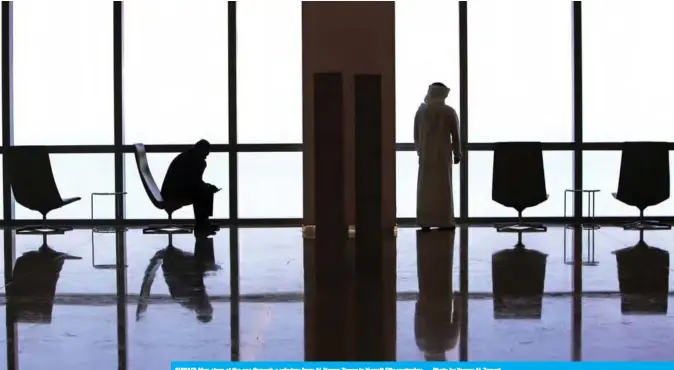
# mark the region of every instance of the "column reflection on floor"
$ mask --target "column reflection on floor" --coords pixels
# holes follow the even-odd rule
[[[127,287],[127,277],[126,270],[128,267],[127,262],[127,227],[119,227],[114,230],[115,238],[115,256],[117,304],[117,347],[118,369],[123,370],[128,368],[128,335],[127,296],[128,292]],[[91,258],[93,267],[96,268],[94,261],[94,256],[95,252],[94,247],[94,233],[92,229],[92,254]]]
[[[8,306],[6,304],[4,308],[5,313],[6,331],[6,346],[5,350],[6,362],[6,369],[11,370],[18,370],[18,334],[16,322],[8,310]],[[15,260],[15,248],[16,236],[13,228],[4,228],[4,278],[5,291],[11,283],[13,278],[13,268]],[[3,12],[7,4],[3,3]]]
[[[461,320],[459,356],[460,361],[468,361],[468,342],[469,334],[468,330],[469,316],[468,306],[469,300],[469,250],[468,246],[469,242],[469,237],[468,226],[460,227],[459,258],[460,279],[461,309],[463,313]]]
[[[240,361],[240,351],[241,347],[240,342],[241,334],[240,325],[240,266],[239,230],[236,226],[229,229],[230,237],[230,262],[229,266],[230,270],[229,276],[230,290],[230,357],[231,361]],[[235,3],[230,3],[230,8],[233,4],[235,8]]]
[[[575,224],[572,229],[573,233],[572,255],[573,267],[573,283],[572,287],[573,291],[572,310],[572,344],[571,361],[582,361],[582,294],[583,290],[582,281],[582,277],[583,267],[582,262],[583,230],[581,224]],[[563,233],[566,237],[566,228]],[[587,248],[594,248],[594,245]],[[564,243],[566,244],[566,238]]]

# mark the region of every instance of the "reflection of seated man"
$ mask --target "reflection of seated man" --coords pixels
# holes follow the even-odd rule
[[[204,281],[205,268],[203,263],[197,260],[192,253],[185,252],[169,244],[168,247],[156,253],[146,271],[141,289],[139,305],[137,311],[137,321],[146,310],[152,284],[158,267],[162,265],[164,277],[172,298],[186,308],[195,311],[198,320],[205,323],[210,322],[212,318],[213,310],[205,288]]]
[[[427,361],[446,361],[446,352],[455,348],[457,344],[460,331],[460,323],[462,315],[462,303],[452,290],[452,273],[455,232],[447,230],[434,230],[429,232],[417,231],[417,264],[419,288],[419,297],[416,304],[414,328],[417,345]]]
[[[161,192],[164,199],[169,202],[193,205],[195,220],[195,233],[202,236],[215,234],[218,228],[210,224],[209,219],[213,212],[214,195],[219,189],[211,184],[205,183],[202,178],[206,168],[206,159],[210,152],[210,143],[205,140],[200,140],[193,147],[180,154],[171,162],[163,183]]]
[[[54,304],[55,292],[57,284],[65,259],[81,259],[62,253],[56,252],[45,244],[37,250],[25,253],[16,260],[13,272],[13,279],[6,289],[8,297],[8,310],[17,322],[38,323],[50,323]]]

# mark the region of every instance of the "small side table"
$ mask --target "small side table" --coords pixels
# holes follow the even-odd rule
[[[596,194],[601,191],[598,189],[566,189],[564,195],[564,218],[568,218],[567,211],[567,195],[570,193],[587,193],[587,214],[588,222],[580,225],[580,232],[587,231],[587,258],[581,261],[584,266],[594,266],[598,265],[598,261],[595,260],[595,231],[601,228],[599,224],[594,222],[596,205]],[[568,265],[573,265],[573,252],[570,258],[567,255],[567,231],[576,229],[576,226],[572,224],[566,224],[564,227],[564,263]]]
[[[566,189],[564,195],[564,217],[567,218],[567,195],[570,193],[577,193],[579,192],[587,194],[588,206],[587,212],[588,212],[589,223],[581,225],[584,230],[598,230],[601,226],[593,222],[595,217],[596,193],[601,191],[597,189]],[[573,225],[565,225],[568,227],[573,228]]]
[[[113,196],[117,199],[125,196],[128,192],[95,192],[91,194],[91,211],[90,215],[91,221],[91,243],[92,263],[92,267],[99,269],[114,269],[118,266],[115,264],[95,264],[95,234],[110,234],[115,233],[120,229],[109,226],[96,226],[94,223],[94,215],[95,203],[94,201],[96,196]],[[124,226],[120,231],[125,232],[129,229]],[[126,268],[129,265],[125,265]]]

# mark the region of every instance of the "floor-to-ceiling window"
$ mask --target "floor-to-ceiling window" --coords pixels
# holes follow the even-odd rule
[[[114,153],[95,150],[98,145],[113,145],[113,2],[70,1],[65,3],[45,2],[13,2],[13,127],[4,126],[12,129],[14,146],[33,145],[50,146],[51,169],[61,198],[82,197],[80,201],[50,212],[50,218],[69,220],[86,220],[90,218],[90,192],[113,192],[115,187]],[[56,305],[50,311],[43,308],[19,309],[9,314],[17,317],[16,340],[21,351],[16,355],[21,368],[40,368],[53,361],[61,366],[96,366],[94,361],[117,362],[116,351],[95,347],[85,350],[76,350],[78,346],[108,338],[116,339],[115,305]],[[50,279],[57,283],[53,288],[55,296],[99,294],[113,296],[117,293],[114,274],[92,275],[87,253],[90,230],[77,230],[68,235],[53,235],[45,239],[37,235],[16,235],[11,239],[14,245],[5,244],[5,248],[13,248],[17,259],[13,271],[7,271],[17,277],[10,282],[20,289],[49,290]],[[17,202],[14,218],[36,224],[43,216]],[[66,263],[49,260],[47,246],[54,250],[85,258],[84,263]],[[73,353],[80,353],[77,359],[65,357],[57,343],[64,334],[79,340],[71,343]],[[114,203],[101,202],[94,217],[105,219],[114,218]],[[38,188],[49,184],[49,177],[42,174],[42,180],[28,186]],[[24,276],[31,269],[39,270],[43,280]],[[70,317],[79,317],[87,325],[73,325]],[[81,356],[87,351],[95,352],[96,356]],[[38,171],[34,166],[26,166],[25,171]],[[114,243],[107,247],[114,252]],[[49,308],[48,294],[45,302]]]
[[[123,86],[123,137],[115,138],[113,6],[113,2],[13,3],[13,126],[2,134],[11,138],[15,146],[48,145],[53,173],[62,197],[79,196],[83,200],[49,213],[50,220],[87,227],[93,222],[116,218],[114,196],[102,196],[91,209],[90,194],[119,192],[114,180],[122,177],[126,196],[123,224],[163,223],[167,214],[153,205],[141,183],[131,144],[145,143],[151,172],[159,187],[172,157],[203,137],[214,145],[204,179],[224,189],[216,195],[213,217],[228,225],[214,239],[216,261],[220,269],[204,280],[213,301],[211,323],[220,329],[204,332],[200,315],[185,321],[181,337],[161,325],[160,320],[177,322],[192,314],[169,306],[171,292],[167,283],[156,282],[151,292],[160,298],[143,310],[137,308],[147,272],[156,255],[170,245],[185,250],[194,249],[194,238],[143,235],[136,227],[126,231],[128,314],[129,366],[143,362],[163,366],[166,359],[189,354],[189,345],[198,346],[216,360],[230,355],[231,267],[237,265],[239,349],[239,359],[298,359],[303,357],[303,344],[286,338],[302,338],[303,248],[299,225],[303,215],[301,1],[244,1],[236,3],[236,68],[234,76],[229,72],[229,6],[224,2],[123,3]],[[574,174],[582,174],[584,188],[598,188],[596,215],[627,219],[639,213],[611,197],[618,184],[621,142],[637,140],[674,142],[669,124],[674,114],[669,93],[674,78],[669,15],[674,8],[666,2],[593,1],[582,4],[583,142],[574,141],[574,58],[572,1],[471,1],[462,20],[459,1],[422,2],[396,1],[396,203],[401,226],[407,226],[416,215],[417,155],[412,149],[414,115],[431,82],[444,82],[451,90],[448,101],[461,114],[461,103],[467,103],[467,181],[461,182],[459,165],[454,167],[455,214],[466,203],[470,222],[517,216],[516,212],[491,200],[493,143],[504,141],[542,141],[549,201],[525,211],[524,215],[557,222],[564,214],[564,190],[573,187]],[[569,359],[570,302],[545,298],[543,320],[527,328],[546,333],[536,339],[535,352],[522,346],[512,353],[508,343],[529,341],[500,321],[491,321],[492,300],[470,301],[470,359],[486,360],[508,355],[523,359]],[[116,292],[115,274],[98,266],[115,263],[115,234],[94,234],[85,229],[48,237],[50,247],[83,257],[83,262],[66,263],[55,294],[70,296],[102,294],[107,303]],[[20,326],[19,336],[26,351],[47,351],[44,338],[58,339],[63,332],[101,345],[93,351],[113,363],[117,355],[108,338],[115,336],[115,307],[110,303],[93,309],[76,305],[75,313],[56,308],[51,327]],[[490,266],[492,253],[514,246],[517,236],[497,233],[491,228],[471,228],[468,233],[468,293],[488,296],[494,292]],[[638,235],[607,228],[596,234],[597,266],[583,268],[583,289],[590,293],[619,291],[612,250],[634,244]],[[547,254],[545,294],[567,294],[572,291],[570,257],[564,254],[564,229],[550,227],[548,232],[524,237],[527,247]],[[397,241],[398,265],[397,288],[401,296],[418,293],[416,236],[413,228],[401,228]],[[409,299],[398,304],[399,326],[399,359],[418,359],[413,333],[414,303]],[[40,247],[42,239],[35,236],[16,236],[16,256]],[[71,333],[66,319],[74,315],[88,318],[101,335],[83,326]],[[15,203],[15,221],[35,223],[40,214]],[[454,289],[459,290],[459,238],[457,232],[452,272]],[[671,200],[646,210],[648,215],[672,217]],[[461,58],[468,62],[466,102],[461,100]],[[230,121],[231,78],[236,80],[236,121]],[[467,23],[467,54],[460,52],[460,24]],[[584,147],[582,166],[573,167],[573,150]],[[61,357],[61,365],[95,365],[86,361]],[[176,211],[175,219],[192,218],[190,206]],[[601,316],[602,305],[589,304],[589,317]],[[648,236],[653,243],[666,243],[668,233]],[[230,262],[231,240],[237,241],[238,259]],[[258,338],[267,338],[282,344],[266,348]],[[153,344],[156,336],[173,337],[162,346]],[[114,154],[124,153],[124,166],[116,166]],[[500,348],[490,338],[505,334]],[[458,196],[462,187],[469,189],[465,200]],[[31,367],[32,357],[25,356],[24,366]]]
[[[492,200],[492,170],[495,154],[490,145],[495,142],[536,141],[544,143],[570,143],[573,139],[573,107],[572,8],[569,2],[504,1],[500,2],[477,1],[469,4],[467,13],[468,75],[468,143],[487,143],[484,150],[470,151],[468,165],[469,217],[514,217],[518,212]],[[498,297],[484,300],[470,299],[468,305],[469,316],[468,358],[475,360],[492,360],[508,357],[520,360],[555,359],[568,360],[570,351],[571,307],[569,299],[542,299],[542,319],[509,326],[500,319],[496,306]],[[492,227],[470,229],[468,235],[469,277],[469,293],[486,292],[495,295],[502,289],[495,284],[504,279],[494,267],[501,262],[494,254],[508,250],[518,242],[517,235],[499,233]],[[535,217],[564,216],[564,190],[572,187],[573,167],[571,150],[547,150],[545,146],[543,154],[548,201],[524,211],[524,216]],[[547,248],[551,244],[562,246],[562,228],[549,228],[547,233],[524,236],[523,241],[531,253],[548,253],[547,268],[542,276],[531,276],[531,279],[545,279],[544,292],[571,292],[570,268],[562,262],[562,248]],[[544,335],[539,335],[530,348],[512,345],[511,341],[523,341],[530,331],[536,331],[547,326],[554,328]]]
[[[446,102],[460,112],[459,45],[459,1],[428,2],[398,1],[395,3],[396,21],[396,42],[395,46],[396,58],[396,142],[400,144],[413,143],[414,134],[414,120],[416,112],[426,95],[429,85],[435,82],[442,82],[451,89]],[[396,198],[397,218],[415,218],[417,209],[417,180],[418,162],[417,152],[411,150],[398,150],[396,154]],[[399,293],[419,292],[418,275],[417,237],[414,229],[400,228],[397,240],[397,273],[396,288]],[[402,360],[419,360],[423,358],[414,342],[414,336],[415,300],[402,300],[397,303],[397,341],[406,345],[398,345],[396,349],[398,358]],[[448,273],[453,276],[452,285],[454,290],[459,290],[459,264],[458,253],[459,239],[456,235],[452,248],[454,252],[452,268]],[[461,201],[458,195],[460,188],[459,167],[455,165],[453,173],[454,211],[458,218]],[[453,361],[459,360],[459,351],[451,351],[448,360]]]
[[[259,2],[237,2],[237,96],[238,118],[237,122],[238,164],[238,217],[259,223],[263,219],[301,219],[303,215],[303,161],[301,149],[302,138],[302,5],[301,1]],[[303,241],[300,227],[284,228],[277,223],[258,228],[239,228],[239,261],[240,293],[242,297],[258,296],[266,297],[258,302],[250,301],[241,303],[241,360],[252,360],[264,358],[272,360],[287,360],[304,357],[304,340],[286,340],[292,338],[304,338],[304,304]],[[280,344],[273,349],[261,344],[259,337]]]
[[[674,9],[674,3],[646,1],[637,5],[622,1],[611,2],[601,1],[583,3],[583,72],[584,113],[583,140],[589,142],[657,141],[674,141],[674,130],[671,126],[674,116],[674,107],[671,103],[670,87],[674,81],[674,70],[670,67],[674,61],[674,49],[668,47],[674,27],[666,15]],[[621,154],[618,150],[587,151],[584,155],[583,176],[585,186],[607,189],[597,196],[597,214],[605,216],[620,216],[639,213],[636,209],[615,200],[611,195],[617,188]],[[649,215],[666,216],[671,214],[671,200],[647,209]]]

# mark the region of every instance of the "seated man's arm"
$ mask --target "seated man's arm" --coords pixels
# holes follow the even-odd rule
[[[205,186],[209,188],[209,190],[215,193],[219,190],[215,185],[207,183],[203,180],[203,175],[205,171],[207,164],[205,160],[200,165],[198,169],[199,169],[199,176],[200,182],[199,186],[201,187]]]
[[[198,164],[198,165],[195,169],[197,173],[196,176],[199,180],[199,185],[202,186],[206,184],[203,180],[203,175],[206,169],[207,165],[206,161],[205,160],[201,160]]]
[[[206,167],[206,162],[203,160],[199,160],[195,161],[191,161],[188,166],[185,167],[183,171],[184,177],[184,181],[186,182],[187,188],[196,189],[204,186],[203,175],[205,171]]]

